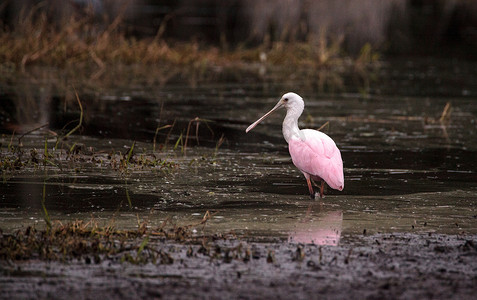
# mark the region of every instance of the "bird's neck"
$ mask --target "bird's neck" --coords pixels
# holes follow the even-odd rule
[[[295,137],[296,138],[300,138],[300,130],[298,126],[298,119],[302,113],[304,108],[305,107],[298,107],[294,108],[292,107],[287,109],[287,113],[283,122],[282,129],[285,140],[286,140],[288,144],[290,140]]]

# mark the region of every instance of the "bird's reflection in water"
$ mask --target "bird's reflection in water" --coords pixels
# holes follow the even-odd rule
[[[294,225],[293,229],[289,232],[288,241],[293,243],[297,243],[321,245],[338,245],[341,236],[343,217],[342,211],[326,211],[321,208],[320,205],[314,204],[310,204],[307,209],[306,215]]]

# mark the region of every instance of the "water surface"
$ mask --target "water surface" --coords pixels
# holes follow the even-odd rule
[[[432,68],[422,62],[384,66],[376,75],[383,77],[366,87],[365,93],[351,83],[340,93],[320,93],[295,79],[280,84],[271,80],[239,83],[229,82],[206,83],[192,86],[179,82],[157,87],[136,85],[102,93],[83,93],[81,97],[85,112],[83,131],[69,139],[100,158],[110,153],[126,153],[133,141],[137,141],[134,155],[153,155],[175,165],[171,168],[131,168],[124,173],[96,162],[78,160],[64,164],[62,168],[47,166],[4,172],[0,205],[0,226],[5,232],[20,229],[32,224],[43,225],[45,216],[42,199],[51,219],[64,221],[93,218],[103,224],[113,223],[119,228],[135,228],[139,221],[146,220],[150,226],[158,226],[167,219],[177,224],[194,224],[200,222],[207,211],[214,213],[205,226],[197,226],[197,232],[230,232],[251,237],[273,237],[298,242],[336,245],[342,237],[379,232],[402,232],[477,233],[477,128],[477,92],[471,80],[477,77],[467,64],[436,65]],[[345,170],[345,188],[341,193],[328,188],[325,199],[310,200],[304,178],[291,162],[281,131],[281,122],[285,111],[277,113],[246,135],[244,129],[273,106],[282,93],[293,89],[304,97],[307,106],[299,124],[303,128],[317,128],[329,121],[323,130],[333,138],[342,152]],[[12,127],[24,132],[47,121],[51,130],[59,130],[67,123],[78,118],[78,109],[75,102],[60,98],[19,98],[10,102],[20,107],[16,120],[7,113],[3,114],[2,156],[8,151]],[[25,149],[35,148],[42,154],[46,131],[37,131],[24,137],[22,143]],[[182,133],[182,145],[189,125],[189,135],[187,149],[173,148]],[[448,102],[452,110],[448,118],[439,119]],[[28,114],[25,103],[32,102],[35,114]],[[175,127],[160,130],[156,133],[156,129],[169,124]],[[55,140],[50,138],[48,145],[53,146]],[[221,136],[226,140],[219,145]]]

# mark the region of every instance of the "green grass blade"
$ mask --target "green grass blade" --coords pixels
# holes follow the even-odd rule
[[[180,142],[181,144],[182,142],[183,135],[181,132],[181,134],[176,142],[174,148],[172,149],[176,150]]]
[[[127,159],[126,160],[126,164],[128,165],[133,153],[135,145],[136,142],[134,141],[128,153]]]
[[[137,256],[139,256],[142,252],[148,243],[149,241],[149,236],[147,236],[142,242],[139,247],[137,251]]]
[[[47,226],[47,231],[49,232],[51,229],[51,220],[45,204],[46,196],[46,183],[44,183],[43,188],[42,199],[41,204],[42,202],[42,206],[44,213],[44,219]]]

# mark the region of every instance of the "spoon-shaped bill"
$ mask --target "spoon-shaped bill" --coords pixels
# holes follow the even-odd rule
[[[246,130],[246,134],[247,133],[255,127],[262,121],[282,106],[282,102],[280,100],[272,109],[256,121],[249,126]]]

